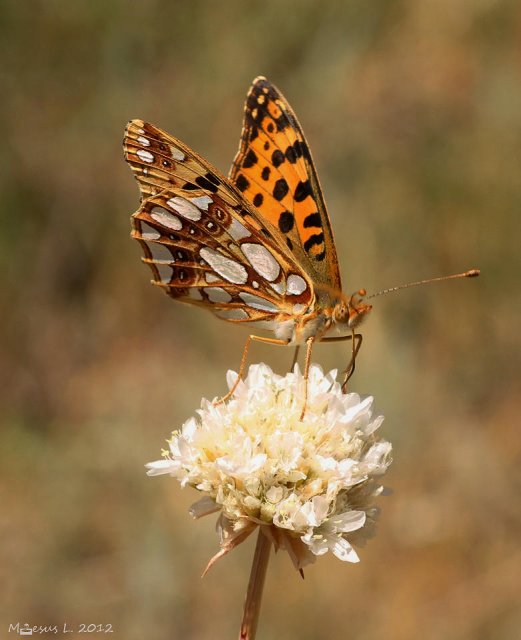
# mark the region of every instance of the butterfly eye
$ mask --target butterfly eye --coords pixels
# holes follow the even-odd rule
[[[349,317],[349,310],[347,306],[344,302],[339,302],[335,307],[333,316],[336,323],[343,323],[347,321]]]

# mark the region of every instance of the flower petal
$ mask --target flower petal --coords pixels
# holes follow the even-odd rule
[[[336,557],[343,561],[354,563],[359,562],[359,557],[356,552],[348,542],[342,537],[338,537],[334,542],[331,547],[332,551]]]

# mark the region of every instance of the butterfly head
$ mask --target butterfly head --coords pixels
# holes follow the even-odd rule
[[[361,289],[349,297],[343,296],[335,305],[333,313],[333,319],[336,324],[345,326],[350,329],[355,329],[364,319],[367,314],[372,309],[372,305],[365,303],[363,300],[366,293],[365,289]]]

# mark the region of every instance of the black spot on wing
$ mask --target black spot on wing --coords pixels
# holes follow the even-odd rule
[[[306,216],[304,220],[303,225],[305,228],[314,227],[322,228],[322,223],[320,215],[316,212]]]
[[[311,185],[309,179],[304,182],[300,181],[295,189],[294,196],[294,200],[297,202],[301,202],[307,198],[308,196],[312,195],[312,190]]]
[[[261,173],[261,178],[265,181],[267,181],[269,179],[270,173],[270,168],[271,167],[268,166],[264,167]]]
[[[198,176],[195,181],[199,187],[200,187],[210,192],[214,193],[218,191],[218,187],[209,180],[206,178],[202,176]]]
[[[276,149],[272,154],[271,159],[272,165],[276,168],[282,164],[284,162],[285,158],[284,154],[278,149]]]
[[[296,151],[293,145],[289,145],[286,150],[285,152],[285,156],[288,161],[292,164],[295,164],[298,158]]]
[[[236,186],[239,191],[244,192],[250,185],[249,181],[246,178],[243,174],[239,174],[236,180]]]
[[[254,196],[253,201],[254,206],[259,207],[262,205],[263,201],[263,195],[259,193],[258,193]]]
[[[183,190],[197,190],[199,187],[196,185],[190,182],[186,182],[182,187]]]
[[[311,158],[309,150],[305,142],[301,140],[296,140],[293,146],[293,147],[298,158],[299,157],[303,157],[307,159],[309,161],[311,161]]]
[[[280,201],[288,194],[289,188],[287,182],[284,178],[280,178],[280,179],[276,181],[273,191],[273,196],[276,200]]]
[[[290,125],[287,115],[283,112],[279,117],[275,119],[275,123],[278,131],[282,131],[287,127]]]
[[[257,163],[258,159],[257,156],[253,150],[254,149],[249,149],[244,159],[243,164],[243,168],[249,168],[253,166]]]
[[[214,184],[218,186],[220,183],[219,179],[213,173],[209,172],[207,172],[205,176],[205,178]]]
[[[284,211],[280,216],[278,222],[279,229],[284,233],[288,233],[293,229],[294,223],[294,214],[288,211]]]
[[[307,239],[304,244],[304,248],[308,253],[315,246],[323,245],[324,239],[324,233],[317,233],[319,234],[314,234]]]

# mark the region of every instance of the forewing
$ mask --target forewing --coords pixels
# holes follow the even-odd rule
[[[316,283],[325,284],[334,289],[341,290],[341,282],[335,246],[329,218],[312,158],[301,127],[290,105],[277,88],[263,77],[257,77],[247,96],[240,148],[231,169],[230,178],[247,199],[252,202],[259,212],[285,235],[287,244],[295,256]]]
[[[132,236],[142,244],[144,260],[152,270],[154,283],[162,288],[172,297],[188,303],[205,306],[222,318],[236,322],[248,322],[274,319],[281,314],[291,316],[300,313],[312,303],[314,296],[312,284],[281,240],[279,232],[263,221],[255,210],[226,178],[179,140],[140,120],[134,120],[127,126],[124,143],[125,158],[131,166],[140,186],[142,198],[140,208],[132,217]]]

